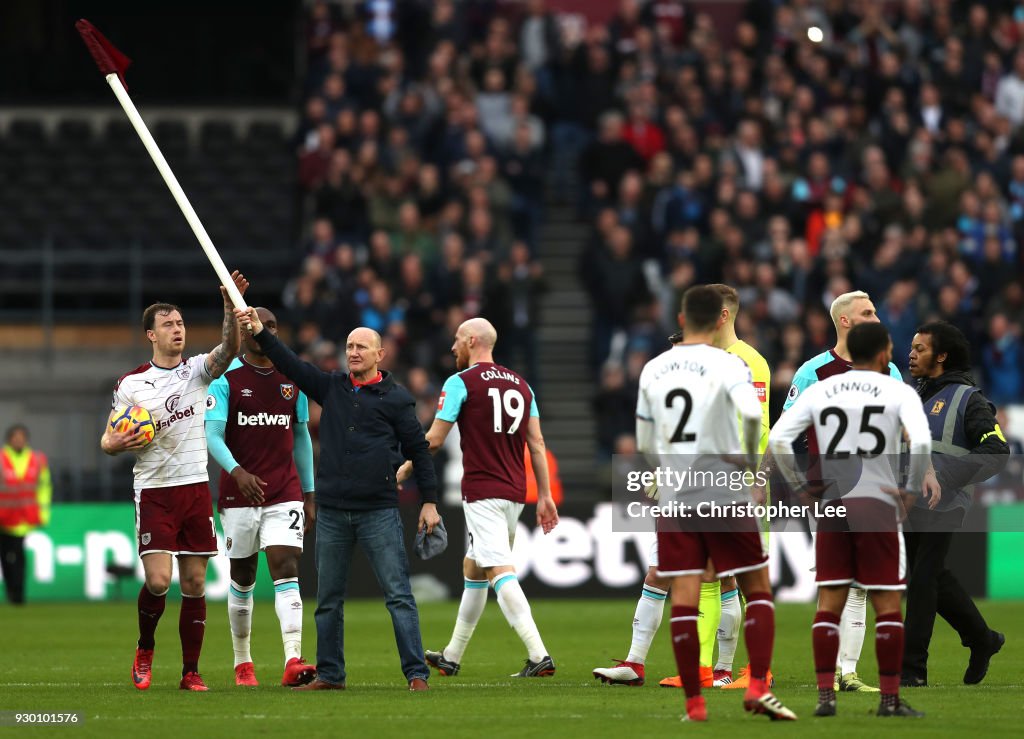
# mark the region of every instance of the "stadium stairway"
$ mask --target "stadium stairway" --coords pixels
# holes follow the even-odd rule
[[[587,296],[580,283],[577,268],[579,256],[586,243],[589,227],[576,221],[574,208],[549,204],[540,237],[539,252],[548,285],[548,292],[544,298],[538,335],[541,409],[546,444],[556,457],[567,498],[575,500],[595,499],[600,496],[595,474],[596,460],[596,443],[590,402],[596,389],[588,363],[591,311]]]

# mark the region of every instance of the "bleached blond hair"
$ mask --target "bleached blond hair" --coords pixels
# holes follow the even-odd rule
[[[840,295],[833,300],[829,312],[835,326],[839,328],[839,319],[856,299],[870,299],[869,294],[863,291],[852,291]]]

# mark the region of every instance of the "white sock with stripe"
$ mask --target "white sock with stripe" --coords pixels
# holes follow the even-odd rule
[[[840,627],[840,645],[838,663],[842,675],[856,672],[866,635],[867,599],[867,591],[859,588],[851,587],[841,616]]]
[[[527,649],[529,659],[533,662],[539,662],[548,654],[532,616],[532,611],[515,573],[507,572],[494,577],[492,585],[497,595],[499,605],[509,624],[520,637]]]
[[[476,580],[464,579],[464,589],[455,626],[449,644],[441,651],[444,657],[452,662],[460,663],[470,639],[485,608],[488,595],[488,582],[484,580]]]
[[[228,604],[229,623],[231,631],[235,666],[252,661],[250,651],[250,634],[251,630],[254,584],[242,586],[232,580],[229,585]]]
[[[721,617],[717,637],[719,649],[719,657],[714,669],[731,671],[738,643],[738,639],[742,622],[742,609],[737,588],[722,594],[721,599]]]
[[[641,597],[638,601],[633,619],[632,640],[626,661],[635,663],[644,664],[654,638],[662,622],[664,606],[668,591],[644,584]]]
[[[275,608],[280,624],[286,665],[290,659],[300,657],[301,653],[303,606],[297,577],[274,580],[275,598]]]

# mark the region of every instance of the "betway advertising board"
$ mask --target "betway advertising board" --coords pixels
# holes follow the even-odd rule
[[[569,503],[561,506],[559,526],[548,536],[533,524],[534,508],[527,507],[517,528],[514,556],[520,578],[531,597],[631,597],[637,595],[650,561],[653,533],[616,531],[615,510],[611,503]],[[135,538],[133,504],[60,504],[54,506],[51,526],[30,533],[25,542],[28,551],[27,596],[30,601],[57,601],[133,599],[142,582],[142,569]],[[1024,588],[1003,558],[1011,558],[1020,534],[992,533],[956,537],[948,562],[956,569],[970,562],[979,571],[964,572],[961,581],[975,586],[975,594],[1006,598],[1024,598]],[[771,578],[779,601],[808,601],[814,598],[813,543],[807,531],[772,532],[769,542]],[[410,507],[402,509],[412,574],[421,579],[430,579],[456,598],[462,590],[461,564],[466,536],[460,507],[441,508],[451,543],[445,554],[423,563],[410,553],[418,509]],[[379,586],[362,553],[356,553],[349,576],[349,597],[380,597]],[[216,600],[226,599],[229,582],[229,562],[223,553],[213,558],[208,572],[207,597]],[[304,596],[315,598],[314,533],[307,534],[300,578]],[[272,600],[273,592],[265,562],[261,562],[255,596]],[[1024,504],[992,508],[991,515],[1024,517]],[[218,543],[223,552],[223,536],[218,523]],[[175,585],[170,593],[177,598],[178,590]]]

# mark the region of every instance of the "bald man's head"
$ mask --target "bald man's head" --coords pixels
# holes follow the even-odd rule
[[[264,307],[257,307],[255,310],[260,321],[263,325],[265,330],[276,336],[278,332],[278,327],[276,316],[268,309]],[[244,347],[244,353],[247,355],[254,355],[257,357],[264,357],[265,355],[258,343],[250,332],[243,329],[241,333]]]
[[[456,368],[460,371],[467,368],[476,361],[492,361],[491,354],[497,340],[497,333],[493,325],[485,319],[477,317],[463,322],[456,331],[452,352],[456,359]]]
[[[466,321],[460,326],[459,331],[463,332],[467,338],[471,337],[476,339],[481,348],[493,349],[497,340],[497,332],[493,325],[487,320],[483,318],[477,317]]]
[[[346,347],[354,340],[358,342],[364,343],[375,348],[380,348],[382,345],[382,338],[378,332],[368,327],[358,327],[349,333]]]
[[[367,327],[359,327],[350,332],[346,344],[346,354],[349,370],[355,379],[365,381],[372,379],[378,371],[378,365],[384,354],[380,334],[376,331]]]

